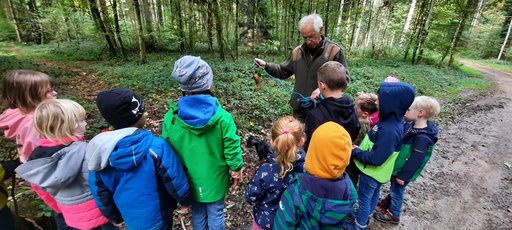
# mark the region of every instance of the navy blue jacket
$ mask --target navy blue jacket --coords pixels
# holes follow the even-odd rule
[[[438,140],[437,134],[439,130],[437,126],[429,121],[427,123],[427,127],[420,129],[413,128],[415,123],[411,121],[406,124],[404,128],[404,135],[402,148],[398,157],[395,163],[393,174],[403,181],[415,181],[416,177],[420,174],[423,168],[430,158],[434,145]]]
[[[176,199],[182,206],[189,206],[192,199],[187,180],[181,161],[165,140],[159,137],[155,137],[151,132],[143,129],[138,130],[116,142],[115,137],[116,131],[101,134],[92,139],[87,149],[90,168],[102,168],[98,171],[91,171],[89,177],[90,188],[97,205],[104,216],[112,222],[118,222],[123,219],[127,228],[131,230],[146,229],[172,229],[173,211],[177,205]],[[106,145],[110,145],[115,142],[115,147],[111,154],[100,150]],[[108,157],[108,165],[102,166],[100,161],[95,159]]]
[[[381,84],[379,96],[379,122],[368,133],[369,140],[374,144],[370,151],[364,151],[358,148],[352,149],[352,154],[359,162],[375,166],[382,166],[394,152],[399,152],[402,144],[404,121],[404,115],[414,100],[415,94],[415,90],[411,85],[406,83],[386,82],[382,82]],[[368,174],[363,171],[363,173]]]
[[[279,207],[279,202],[283,193],[296,175],[304,172],[304,167],[305,152],[301,150],[298,160],[293,163],[294,167],[292,171],[286,173],[283,178],[279,178],[278,175],[281,171],[281,169],[277,163],[275,163],[275,154],[273,149],[269,147],[268,159],[269,163],[264,164],[259,167],[253,179],[245,190],[245,195],[247,202],[253,206],[253,212],[255,221],[260,228],[267,229],[272,229],[276,212]]]
[[[318,106],[318,107],[310,111],[307,115],[305,121],[306,130],[305,131],[307,137],[303,148],[307,151],[310,141],[315,130],[321,125],[330,121],[337,123],[346,129],[353,142],[357,137],[361,127],[358,118],[354,101],[348,96],[346,95],[340,98],[329,97],[322,100]]]

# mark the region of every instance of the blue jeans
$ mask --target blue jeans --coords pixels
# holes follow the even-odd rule
[[[55,220],[57,225],[58,230],[80,230],[68,226],[65,222],[63,215],[60,213],[55,212],[54,215]],[[105,224],[92,229],[90,230],[120,230],[120,228],[113,225],[113,224],[109,222],[105,223]]]
[[[0,230],[10,230],[15,229],[15,220],[12,212],[8,206],[6,204],[4,208],[0,210]]]
[[[224,197],[218,201],[209,203],[204,203],[192,201],[192,226],[194,230],[210,230],[208,229],[217,230],[224,230]]]
[[[356,215],[356,221],[361,225],[366,225],[369,219],[369,216],[377,206],[379,199],[380,188],[382,184],[371,177],[363,173],[360,173],[359,182],[358,199],[359,203],[359,207],[358,211]]]
[[[386,197],[386,201],[389,205],[389,210],[393,216],[399,218],[401,214],[401,210],[403,203],[404,191],[409,182],[408,181],[404,181],[404,185],[399,185],[396,181],[396,176],[391,176],[391,181],[390,194]]]

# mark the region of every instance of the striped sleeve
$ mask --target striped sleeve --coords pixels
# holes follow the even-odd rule
[[[279,207],[277,211],[276,216],[274,220],[274,229],[282,230],[291,229],[295,229],[298,224],[300,220],[299,213],[299,209],[294,206],[292,197],[291,193],[295,191],[293,186],[289,186],[283,194],[279,203]]]

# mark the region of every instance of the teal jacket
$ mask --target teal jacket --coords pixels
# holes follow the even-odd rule
[[[410,122],[405,125],[404,132],[403,144],[395,163],[393,174],[403,181],[415,181],[429,160],[432,154],[434,145],[438,140],[437,134],[439,130],[439,128],[428,120],[427,127],[420,129],[414,129],[414,122]]]
[[[347,173],[343,173],[339,179],[331,180],[322,179],[306,173],[301,173],[296,176],[283,194],[274,221],[274,229],[298,229],[307,230],[311,229],[315,230],[326,229],[341,229],[348,215],[352,214],[354,205],[357,200],[357,192],[352,183]]]
[[[223,109],[216,98],[208,95],[195,95],[182,97],[177,104],[170,104],[171,108],[165,116],[162,131],[162,136],[171,146],[173,150],[177,153],[183,164],[194,200],[198,202],[214,202],[219,200],[224,197],[230,186],[230,177],[229,170],[236,171],[240,171],[243,163],[242,155],[242,151],[240,147],[240,139],[236,134],[236,126],[231,115]]]

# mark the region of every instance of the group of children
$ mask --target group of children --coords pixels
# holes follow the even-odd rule
[[[325,99],[305,117],[305,128],[296,120],[290,117],[282,118],[275,123],[271,130],[269,162],[261,165],[245,191],[247,202],[253,206],[254,220],[252,230],[271,229],[321,229],[325,228],[357,230],[366,229],[372,213],[375,219],[382,222],[399,224],[404,191],[408,183],[416,179],[431,156],[433,147],[437,140],[438,128],[428,120],[440,112],[439,103],[433,98],[425,96],[415,97],[415,90],[410,84],[404,83],[393,77],[385,78],[376,94],[359,92],[354,101],[343,93],[349,83],[345,68],[337,62],[326,62],[318,71],[318,88]],[[391,180],[390,194],[380,200],[380,186]],[[359,204],[356,212],[353,208],[356,202]]]
[[[184,56],[175,62],[172,77],[178,81],[184,96],[175,104],[170,103],[170,108],[164,119],[161,138],[143,128],[146,120],[144,100],[131,90],[119,88],[102,91],[97,96],[97,107],[102,116],[114,129],[103,131],[87,143],[82,140],[86,129],[86,111],[77,103],[67,99],[56,99],[55,83],[46,74],[34,71],[16,70],[6,73],[2,80],[2,102],[6,110],[0,117],[0,126],[6,137],[17,142],[21,165],[15,160],[0,163],[0,181],[10,178],[16,173],[30,183],[35,192],[53,209],[58,229],[119,229],[123,224],[129,229],[172,229],[174,208],[191,206],[193,229],[224,229],[224,198],[229,188],[237,185],[242,176],[243,158],[235,123],[231,115],[222,108],[212,91],[213,72],[207,63],[198,57]],[[253,229],[319,229],[326,226],[349,229],[365,229],[370,215],[377,206],[374,216],[378,221],[399,223],[404,190],[408,183],[415,180],[431,156],[433,146],[436,142],[438,128],[427,119],[439,113],[439,104],[431,97],[414,97],[414,87],[390,77],[381,84],[377,95],[358,93],[354,101],[342,92],[349,86],[345,68],[337,62],[327,62],[318,70],[318,83],[320,92],[325,98],[318,107],[308,113],[304,124],[289,115],[275,122],[270,132],[270,148],[266,163],[261,165],[245,190],[246,201],[253,206]],[[14,220],[10,209],[6,206],[7,194],[5,187],[0,187],[0,219],[5,229],[14,229]],[[379,200],[380,186],[391,179],[391,193]],[[379,111],[378,121],[372,129],[369,117]],[[355,202],[359,203],[358,211],[354,212]]]

